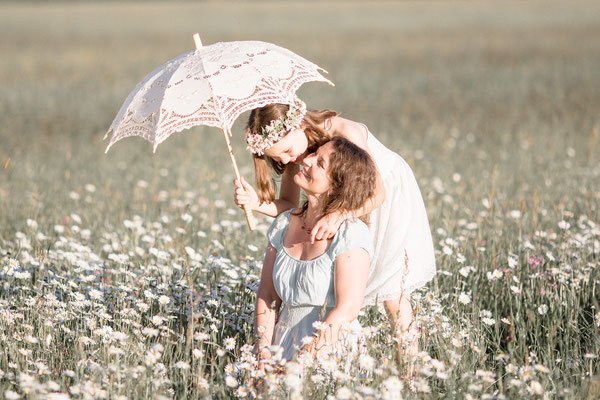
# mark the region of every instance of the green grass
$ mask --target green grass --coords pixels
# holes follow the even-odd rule
[[[429,213],[440,273],[416,301],[422,334],[420,360],[413,395],[405,380],[402,395],[427,398],[542,397],[592,398],[599,394],[599,340],[598,281],[600,174],[598,143],[600,136],[600,6],[594,2],[368,2],[220,4],[0,4],[0,222],[0,397],[8,391],[43,398],[49,392],[68,392],[72,397],[97,396],[234,397],[235,391],[224,384],[227,374],[242,384],[252,373],[242,365],[234,375],[226,365],[244,360],[243,343],[250,343],[254,291],[268,219],[263,219],[258,233],[249,233],[232,201],[232,173],[218,129],[196,128],[168,139],[153,155],[149,144],[141,139],[124,139],[105,155],[102,137],[129,91],[153,67],[193,47],[192,33],[199,31],[205,44],[229,40],[265,40],[287,47],[326,68],[336,87],[308,83],[299,92],[310,108],[332,107],[348,118],[364,122],[389,147],[401,154],[415,171]],[[361,321],[378,329],[367,348],[377,362],[375,371],[352,365],[352,379],[321,371],[325,382],[303,382],[304,397],[325,398],[328,393],[343,398],[345,386],[358,398],[384,397],[395,376],[404,377],[406,365],[393,362],[393,344],[385,316],[370,308]],[[251,162],[240,137],[244,116],[236,124],[234,147],[243,176],[252,178]],[[266,385],[272,397],[292,396],[293,389],[275,379]],[[226,337],[237,337],[236,350],[220,355]],[[171,298],[166,306],[144,295],[145,290]],[[149,362],[149,352],[157,343],[163,347],[158,362]],[[481,311],[490,311],[493,324],[482,323]],[[470,294],[470,304],[458,303],[460,293]],[[487,278],[495,269],[503,273],[497,280]],[[187,362],[190,369],[174,367],[179,360]]]

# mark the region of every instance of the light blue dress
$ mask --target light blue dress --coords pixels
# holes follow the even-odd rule
[[[366,224],[359,220],[343,222],[325,253],[311,260],[299,260],[289,255],[283,244],[289,223],[292,209],[277,216],[266,234],[270,243],[277,251],[273,269],[273,281],[275,289],[282,301],[278,320],[274,328],[273,344],[281,346],[283,350],[283,358],[288,360],[292,358],[295,350],[302,346],[302,339],[307,336],[312,336],[316,330],[313,326],[314,321],[323,321],[329,312],[335,305],[334,270],[336,257],[355,248],[363,248],[372,256],[373,252],[372,236]],[[353,321],[351,325],[360,327],[357,321]]]

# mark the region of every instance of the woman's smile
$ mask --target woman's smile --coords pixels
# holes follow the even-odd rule
[[[302,169],[302,171],[307,180],[310,180],[311,179],[311,175],[309,174],[307,169]]]
[[[303,176],[306,180],[310,180],[311,178],[310,174],[308,172],[306,167],[303,168],[298,171],[299,176],[300,175]]]

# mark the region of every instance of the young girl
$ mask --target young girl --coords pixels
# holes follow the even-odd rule
[[[344,137],[369,153],[378,168],[376,191],[374,198],[363,207],[350,213],[338,211],[328,213],[311,227],[311,240],[321,240],[331,237],[346,218],[370,214],[370,232],[373,238],[375,248],[372,257],[365,302],[384,301],[400,338],[405,338],[408,331],[415,332],[412,307],[409,298],[410,293],[432,279],[436,271],[433,245],[427,215],[419,188],[411,169],[401,157],[381,144],[369,131],[365,125],[341,117],[332,110],[307,111],[304,103],[297,97],[293,104],[272,104],[252,111],[247,124],[247,138],[248,148],[254,155],[255,174],[257,190],[243,180],[235,183],[235,202],[240,206],[246,204],[252,209],[273,217],[298,205],[300,188],[292,180],[304,157],[322,144],[334,137]],[[279,198],[275,198],[272,170],[282,176]],[[417,343],[415,339],[410,345],[410,353],[416,351]]]
[[[309,227],[324,215],[335,211],[350,212],[359,208],[374,195],[375,187],[376,167],[367,153],[344,138],[337,137],[303,159],[303,169],[294,175],[293,180],[307,194],[307,200],[301,208],[283,212],[273,222],[268,232],[269,245],[265,256],[257,298],[255,331],[258,339],[256,346],[261,358],[268,358],[270,353],[265,347],[277,345],[282,347],[284,359],[292,359],[295,349],[303,348],[316,356],[325,353],[346,351],[346,346],[352,348],[357,338],[351,333],[359,327],[356,317],[362,307],[373,246],[367,225],[359,219],[345,220],[333,238],[311,243]],[[323,321],[324,330],[318,332],[313,324],[318,321]],[[350,325],[351,329],[344,329],[345,324]]]

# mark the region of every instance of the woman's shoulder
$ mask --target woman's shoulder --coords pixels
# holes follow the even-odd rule
[[[284,211],[277,216],[273,222],[273,224],[279,226],[279,227],[283,227],[288,225],[291,219],[292,214],[295,209],[293,208],[288,210]]]
[[[289,220],[293,212],[296,211],[296,208],[291,208],[280,213],[276,218],[277,219],[285,220]]]
[[[346,235],[357,235],[362,234],[369,233],[369,229],[366,223],[361,220],[357,218],[349,219],[343,222],[340,228]]]
[[[353,219],[351,220],[347,220],[341,224],[331,246],[333,255],[336,256],[350,250],[357,248],[364,248],[370,254],[372,254],[372,237],[368,227],[361,219]]]
[[[285,230],[289,223],[291,215],[293,209],[282,212],[272,222],[267,232],[267,236],[272,246],[278,248],[282,239],[282,234]]]

